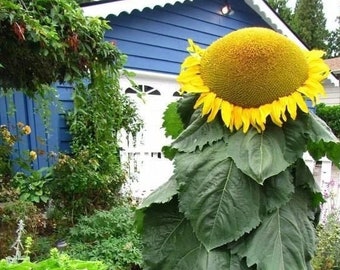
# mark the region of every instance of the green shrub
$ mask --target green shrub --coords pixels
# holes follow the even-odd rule
[[[132,207],[128,205],[121,205],[111,209],[110,211],[96,211],[94,215],[81,218],[76,226],[71,229],[69,240],[69,246],[66,252],[75,258],[85,260],[99,260],[104,262],[113,270],[130,269],[134,265],[139,265],[142,263],[141,246],[141,241],[138,234],[135,229],[134,224],[134,212]]]
[[[0,259],[10,255],[13,252],[10,248],[16,236],[17,225],[19,220],[23,220],[25,224],[25,230],[28,235],[37,235],[42,233],[46,228],[46,220],[37,207],[31,202],[19,201],[11,202],[0,204]]]
[[[91,70],[95,75],[89,85],[76,84],[73,92],[74,110],[68,113],[67,122],[72,139],[70,144],[71,154],[60,153],[56,164],[53,169],[53,179],[49,184],[52,199],[55,206],[74,222],[82,215],[91,215],[95,209],[109,210],[119,198],[119,192],[123,183],[127,180],[125,171],[122,169],[119,152],[120,147],[117,138],[117,134],[122,128],[134,135],[139,129],[141,124],[134,105],[128,98],[121,93],[119,82],[120,74],[119,70],[122,66],[122,62],[117,62],[107,72],[93,65]]]
[[[14,176],[12,180],[13,185],[18,189],[19,195],[20,200],[27,201],[39,204],[40,203],[44,204],[48,202],[49,198],[49,192],[46,186],[47,182],[51,180],[51,176],[50,169],[46,167],[37,170],[33,170],[28,174],[21,172],[17,172]]]
[[[339,218],[336,214],[331,214],[327,219],[327,220],[324,224],[320,224],[317,229],[318,242],[316,254],[313,260],[313,264],[314,270],[340,270],[340,225]]]
[[[2,126],[0,122],[0,202],[9,202],[17,199],[19,195],[18,190],[13,184],[12,179],[15,173],[13,169],[15,167],[21,171],[32,172],[31,166],[32,162],[37,158],[37,154],[34,150],[29,151],[29,150],[24,151],[18,156],[14,158],[15,150],[15,144],[20,144],[23,136],[28,136],[31,132],[31,127],[20,122],[18,122],[17,125],[11,126],[3,125]]]
[[[50,254],[51,254],[50,258],[42,261],[33,263],[29,261],[24,261],[20,263],[10,263],[5,260],[0,260],[0,269],[3,270],[44,270],[48,269],[59,270],[104,270],[108,268],[101,262],[97,261],[83,261],[79,260],[71,259],[68,255],[59,253],[56,249],[52,249]]]
[[[331,106],[327,106],[323,103],[316,105],[316,114],[327,123],[327,124],[332,130],[335,135],[339,138],[340,136],[340,105]]]

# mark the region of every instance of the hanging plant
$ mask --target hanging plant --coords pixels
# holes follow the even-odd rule
[[[41,85],[49,85],[56,82],[73,82],[90,76],[89,69],[93,63],[99,63],[104,65],[114,63],[119,56],[118,49],[111,43],[103,40],[104,31],[110,28],[106,21],[93,17],[85,17],[80,7],[75,1],[65,0],[39,0],[35,1],[23,0],[2,0],[0,7],[0,85],[5,92],[11,88],[21,90],[30,96],[34,96],[38,92],[42,95],[47,88]]]
[[[236,269],[277,269],[296,270],[311,269],[311,260],[315,251],[315,227],[317,223],[321,204],[324,200],[318,186],[303,159],[303,155],[307,150],[316,160],[325,154],[338,166],[340,161],[340,144],[324,122],[308,110],[306,98],[315,102],[319,94],[324,93],[321,81],[329,75],[329,69],[321,59],[323,51],[303,51],[287,38],[269,29],[253,27],[239,30],[225,36],[203,49],[189,40],[189,56],[184,60],[178,80],[183,93],[187,93],[183,98],[169,107],[164,116],[166,132],[175,139],[169,148],[165,148],[175,164],[174,174],[169,181],[145,199],[138,212],[139,228],[143,235],[145,268],[166,270],[181,269],[219,270]],[[180,135],[174,125],[182,129]]]

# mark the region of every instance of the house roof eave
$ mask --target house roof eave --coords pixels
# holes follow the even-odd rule
[[[123,0],[119,1],[102,1],[92,5],[87,5],[82,7],[85,16],[89,16],[106,18],[107,16],[112,15],[118,16],[118,15],[124,12],[129,14],[135,10],[142,11],[146,8],[154,9],[157,6],[163,7],[168,4],[173,5],[178,2],[182,3],[186,1],[194,1],[192,0],[150,0],[146,1],[134,0]]]

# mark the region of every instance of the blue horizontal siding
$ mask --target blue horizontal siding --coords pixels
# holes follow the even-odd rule
[[[179,72],[181,62],[187,55],[186,51],[188,38],[192,39],[198,44],[203,47],[207,46],[218,38],[238,29],[251,26],[260,26],[269,27],[258,14],[257,14],[242,0],[235,0],[229,1],[235,14],[228,16],[224,16],[219,13],[225,2],[222,0],[197,0],[192,2],[177,3],[174,5],[167,5],[163,7],[158,6],[151,10],[147,8],[142,11],[133,11],[131,14],[123,13],[118,16],[109,15],[108,19],[112,27],[112,30],[107,31],[105,37],[107,40],[114,41],[122,52],[128,56],[126,68],[175,74]]]

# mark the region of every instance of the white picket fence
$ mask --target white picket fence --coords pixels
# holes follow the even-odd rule
[[[325,220],[328,215],[332,212],[336,211],[340,215],[340,170],[328,159],[324,157],[320,161],[316,162],[311,158],[311,156],[306,153],[304,156],[304,159],[307,165],[313,174],[315,179],[320,187],[321,190],[326,201],[322,206],[321,220]]]

